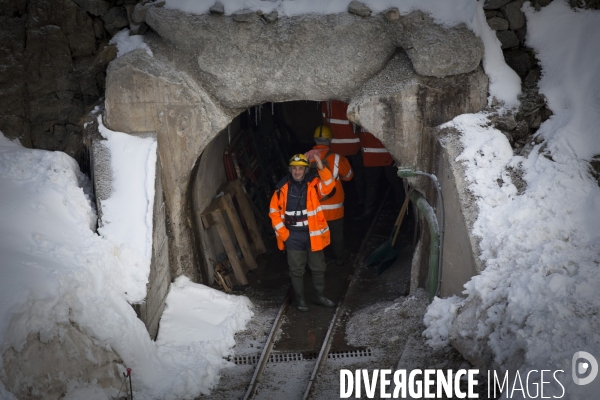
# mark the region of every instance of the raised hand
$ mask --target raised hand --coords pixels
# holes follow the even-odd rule
[[[313,157],[317,165],[317,167],[319,170],[323,170],[323,164],[318,154],[314,154],[314,156]]]

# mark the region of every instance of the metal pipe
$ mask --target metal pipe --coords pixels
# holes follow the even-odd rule
[[[438,279],[440,266],[439,259],[440,261],[439,246],[440,238],[439,229],[435,212],[431,206],[423,196],[417,191],[413,191],[411,195],[411,199],[425,218],[428,224],[430,236],[429,269],[429,299],[430,303],[437,294],[439,290],[439,283]]]
[[[438,254],[437,260],[438,264],[437,268],[437,284],[434,296],[438,296],[441,288],[442,276],[443,250],[443,244],[445,228],[444,201],[439,181],[435,175],[416,170],[414,167],[400,167],[398,170],[397,175],[402,178],[413,177],[417,175],[423,175],[428,177],[433,180],[438,195],[437,198],[438,208],[440,212],[441,226],[438,226],[439,231]],[[430,270],[430,284],[432,279],[431,274],[431,267]],[[430,292],[430,301],[433,299]],[[437,227],[437,219],[434,220]],[[423,198],[426,203],[431,208],[424,198]]]

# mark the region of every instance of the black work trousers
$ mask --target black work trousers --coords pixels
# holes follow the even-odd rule
[[[305,272],[307,264],[313,275],[324,275],[326,268],[325,257],[323,251],[311,251],[310,238],[308,230],[304,231],[290,230],[290,235],[286,243],[287,258],[291,277],[302,277]]]
[[[345,257],[344,234],[344,217],[335,220],[327,221],[329,227],[330,233],[330,242],[337,264],[341,263]]]

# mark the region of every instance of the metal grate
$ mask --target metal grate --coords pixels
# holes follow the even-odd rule
[[[305,353],[272,353],[269,358],[269,363],[276,363],[313,360],[317,359],[319,353],[313,352],[307,352]],[[369,357],[373,356],[370,348],[365,349],[337,352],[330,352],[327,359],[361,358],[359,357]],[[239,356],[235,356],[232,361],[237,365],[253,365],[259,362],[260,356],[258,353],[257,355]]]
[[[354,358],[365,357],[371,357],[372,353],[370,348],[365,349],[355,350],[350,351],[336,352],[330,352],[328,355],[328,359]]]

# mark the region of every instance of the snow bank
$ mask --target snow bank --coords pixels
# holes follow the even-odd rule
[[[538,133],[546,142],[536,146],[527,158],[512,155],[508,142],[500,132],[490,127],[484,114],[460,116],[448,124],[461,131],[464,151],[458,159],[464,162],[470,189],[478,199],[479,215],[472,232],[481,237],[481,252],[487,269],[465,285],[466,300],[434,301],[426,317],[429,326],[426,335],[440,343],[439,333],[448,330],[448,319],[438,317],[479,297],[482,302],[475,331],[478,338],[486,338],[496,363],[506,366],[510,361],[525,357],[521,372],[536,369],[561,369],[566,372],[562,380],[569,398],[593,398],[600,385],[575,386],[571,377],[571,358],[576,351],[587,351],[600,358],[600,189],[590,173],[587,161],[600,152],[600,81],[597,77],[600,65],[600,11],[573,11],[564,2],[555,1],[537,13],[527,6],[528,32],[527,43],[537,51],[543,70],[540,88],[555,115],[543,124]],[[522,170],[528,188],[519,196],[507,172],[508,167]]]
[[[152,247],[152,228],[155,181],[156,152],[157,146],[156,140],[151,137],[144,138],[110,130],[103,125],[101,116],[98,116],[99,131],[106,140],[102,143],[109,149],[112,180],[110,196],[101,202],[102,212],[102,218],[98,232],[105,238],[114,243],[120,244],[124,251],[131,250],[138,255],[129,266],[130,273],[136,275],[132,281],[134,285],[127,292],[127,297],[130,302],[138,302],[144,300],[146,293],[145,285],[138,284],[147,282],[150,270]]]
[[[147,278],[135,265],[144,261],[136,247],[136,243],[146,244],[146,232],[134,231],[144,239],[131,238],[131,244],[116,241],[116,236],[101,237],[94,233],[95,215],[90,199],[89,183],[72,158],[63,153],[27,149],[0,135],[0,250],[2,262],[0,273],[0,355],[12,346],[18,351],[23,347],[29,334],[38,334],[42,343],[51,340],[56,334],[55,329],[58,323],[74,324],[100,344],[114,350],[122,359],[125,366],[133,369],[133,384],[136,398],[182,399],[208,392],[216,383],[218,372],[226,363],[223,358],[230,354],[235,331],[241,329],[252,315],[246,298],[225,295],[208,288],[182,280],[177,282],[167,299],[167,331],[159,331],[160,343],[151,341],[143,323],[138,319],[128,300],[138,297],[145,289]],[[142,146],[137,149],[148,157],[132,157],[126,171],[147,171],[152,162],[152,146]],[[140,202],[137,206],[145,212],[137,214],[145,224],[150,200],[145,195],[124,200]],[[71,387],[70,398],[80,393],[94,393],[95,398],[104,398],[96,386]],[[198,308],[217,310],[219,319],[206,317]],[[0,384],[1,398],[9,398],[5,388]],[[72,371],[64,371],[67,378],[78,369],[75,364]],[[178,337],[175,333],[184,330],[189,334]],[[141,186],[149,196],[148,186]],[[190,327],[190,320],[197,322]]]
[[[164,360],[176,366],[183,382],[188,385],[194,385],[187,393],[197,393],[210,394],[210,390],[217,384],[220,370],[224,367],[234,365],[224,359],[233,354],[232,348],[236,345],[233,336],[236,331],[243,330],[253,314],[250,310],[252,305],[247,297],[229,295],[202,285],[190,282],[188,278],[181,276],[171,286],[156,343],[159,356]]]
[[[507,107],[517,107],[519,103],[517,97],[521,91],[519,76],[505,63],[500,43],[495,33],[488,25],[483,10],[483,1],[464,0],[362,0],[375,14],[380,13],[395,6],[404,15],[416,10],[421,10],[431,15],[437,23],[446,26],[453,26],[463,23],[478,36],[482,39],[485,47],[483,62],[483,67],[490,80],[490,96],[504,102]],[[334,0],[330,1],[314,0],[296,0],[292,1],[278,0],[230,0],[222,2],[227,16],[241,10],[261,11],[265,14],[276,10],[280,16],[288,17],[306,14],[331,14],[347,12],[351,0]],[[175,9],[194,14],[206,14],[214,4],[215,0],[166,0],[165,8]]]
[[[117,58],[137,49],[144,49],[149,56],[153,58],[153,54],[150,48],[144,41],[142,35],[131,35],[131,31],[128,29],[124,29],[113,36],[109,43],[117,46]]]
[[[427,343],[432,347],[436,349],[445,347],[449,345],[449,329],[455,316],[457,315],[457,307],[461,300],[456,295],[448,298],[443,298],[435,297],[433,301],[433,305],[428,308],[423,320],[423,322],[428,328],[424,336],[427,338]]]
[[[549,106],[555,115],[540,128],[540,133],[549,140],[549,150],[559,157],[572,158],[589,161],[592,156],[600,154],[600,79],[600,30],[598,26],[600,19],[600,10],[572,11],[564,1],[555,1],[541,11],[536,13],[529,5],[525,7],[528,26],[527,44],[535,50],[544,70],[539,84],[540,92],[547,96]]]

